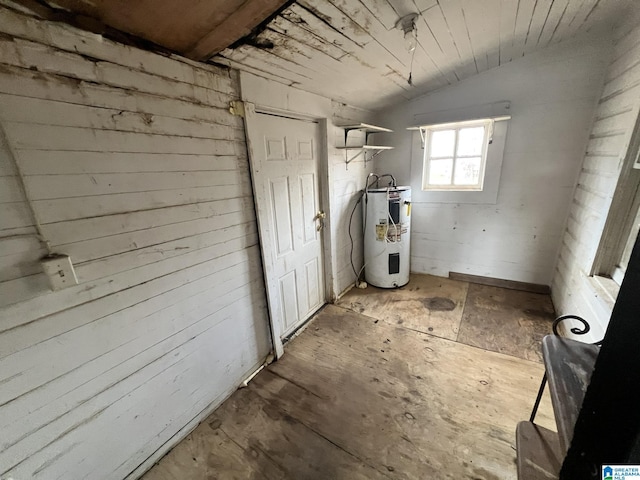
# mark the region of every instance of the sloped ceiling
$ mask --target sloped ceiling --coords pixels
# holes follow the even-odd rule
[[[138,0],[12,0],[28,7],[50,10],[39,13],[47,18],[64,21],[108,35],[110,29],[150,42],[148,48],[161,47],[196,60],[219,63],[258,74],[276,81],[357,106],[374,109],[412,98],[506,63],[552,44],[588,31],[608,29],[631,8],[640,8],[640,0]],[[402,31],[395,26],[400,18],[413,13],[420,14],[416,20],[418,45],[413,55],[406,50]],[[412,70],[412,84],[407,83]]]
[[[608,29],[631,7],[635,0],[298,0],[283,11],[268,24],[265,30],[249,43],[223,51],[212,59],[216,62],[242,69],[306,90],[359,106],[375,109],[400,101],[407,100],[508,62],[534,51],[594,29]],[[416,22],[418,43],[413,60],[413,86],[408,83],[412,55],[406,51],[402,31],[395,27],[398,19],[410,13],[420,13]]]

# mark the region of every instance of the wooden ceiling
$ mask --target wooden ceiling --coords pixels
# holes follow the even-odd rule
[[[213,59],[217,62],[256,73],[296,87],[367,108],[377,108],[415,97],[508,62],[534,51],[594,29],[608,29],[634,4],[634,0],[297,0],[272,20],[253,44],[225,50]],[[395,28],[398,19],[410,13],[420,13],[416,22],[418,42],[413,63],[413,86],[407,83],[412,56],[406,51],[402,32]]]
[[[81,15],[95,21],[94,27],[101,24],[151,42],[195,60],[205,60],[249,34],[264,21],[274,14],[288,1],[286,0],[47,0],[48,5],[58,10],[61,8],[76,15]],[[34,0],[23,0],[28,6]]]
[[[88,28],[86,20],[102,25],[147,41],[195,60],[216,62],[247,71],[305,90],[358,106],[374,109],[412,98],[506,63],[554,43],[568,39],[584,32],[609,28],[631,8],[640,8],[640,0],[295,0],[67,0],[44,0],[59,13],[61,8],[76,18],[71,23]],[[403,32],[395,27],[400,18],[411,13],[420,14],[416,20],[418,44],[413,59],[412,85],[407,82],[413,58],[404,45]],[[42,5],[42,0],[13,0],[23,4]]]

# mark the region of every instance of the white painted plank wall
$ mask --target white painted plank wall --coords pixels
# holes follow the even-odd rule
[[[351,263],[351,242],[349,238],[349,220],[355,204],[366,185],[367,176],[374,171],[374,161],[370,160],[365,163],[364,156],[359,156],[345,167],[345,153],[350,157],[357,151],[331,149],[329,157],[333,189],[331,209],[332,221],[332,240],[335,246],[335,271],[336,293],[341,294],[353,285],[356,279]],[[365,122],[370,124],[373,119],[372,112],[347,106],[336,101],[332,102],[333,112],[332,123],[336,125]],[[363,264],[362,203],[356,207],[351,226],[351,232],[353,240],[353,261],[358,272]],[[355,144],[364,141],[364,136],[361,132],[353,131],[349,134],[349,144]],[[344,129],[334,126],[335,147],[344,142]],[[370,143],[383,144],[390,140],[388,134],[377,134],[371,136]],[[388,173],[380,171],[375,173]]]
[[[619,29],[610,63],[577,184],[552,285],[553,298],[557,311],[562,314],[571,313],[581,315],[592,324],[593,330],[584,341],[596,341],[602,338],[611,314],[611,304],[604,299],[590,275],[593,264],[634,127],[640,110],[640,27],[637,20],[640,16],[639,10],[627,24]]]
[[[38,240],[7,146],[0,148],[0,454],[0,477],[43,479],[68,478],[117,479],[138,476],[219,403],[264,360],[270,348],[264,291],[242,121],[228,112],[228,101],[239,98],[237,76],[233,72],[130,48],[72,28],[45,22],[2,8],[0,16],[0,123],[25,175],[25,183],[45,233],[56,252],[69,254],[74,262],[80,285],[51,293],[37,261],[45,252]]]
[[[379,113],[377,121],[395,130],[390,143],[397,148],[376,158],[376,169],[394,172],[401,183],[408,183],[416,190],[421,188],[421,179],[410,172],[421,172],[422,150],[412,159],[412,133],[405,128],[416,124],[415,115],[469,108],[507,100],[511,102],[511,112],[496,204],[418,202],[413,197],[411,267],[414,272],[446,276],[451,271],[511,280],[550,285],[576,178],[589,132],[590,124],[604,76],[609,50],[609,40],[600,36],[584,37],[552,46],[441,90]]]

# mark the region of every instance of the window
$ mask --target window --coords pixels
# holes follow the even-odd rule
[[[482,191],[484,181],[487,153],[487,149],[490,139],[493,123],[490,119],[477,120],[427,126],[419,128],[427,134],[423,137],[425,142],[424,155],[422,190],[427,191]]]
[[[633,191],[635,194],[632,198],[624,199],[627,201],[625,214],[618,217],[618,224],[614,225],[615,231],[611,233],[617,237],[610,240],[612,244],[611,256],[608,260],[608,264],[600,266],[601,273],[611,277],[620,286],[625,275],[635,241],[640,229],[640,193],[638,190],[640,186],[640,176],[637,171],[632,171],[625,179],[627,184],[632,186]],[[620,210],[624,209],[621,205]]]
[[[631,253],[635,243],[636,238],[638,235],[640,227],[639,223],[640,221],[640,211],[638,211],[633,222],[628,228],[631,230],[622,247],[622,252],[617,256],[618,260],[615,265],[611,277],[619,285],[621,285],[623,279],[630,259]]]
[[[623,165],[621,169],[596,256],[592,272],[596,279],[609,278],[618,285],[622,284],[630,259],[631,253],[640,229],[640,116],[638,116],[626,150]],[[617,292],[617,286],[611,296],[615,299]]]

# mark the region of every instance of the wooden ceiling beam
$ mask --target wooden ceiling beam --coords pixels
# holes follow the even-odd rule
[[[259,26],[267,23],[277,14],[292,2],[287,0],[249,0],[234,12],[212,31],[203,37],[187,51],[182,53],[194,60],[204,61],[245,37],[249,35]]]

